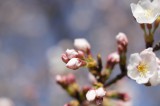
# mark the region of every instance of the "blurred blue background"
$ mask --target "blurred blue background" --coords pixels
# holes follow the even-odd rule
[[[61,53],[68,48],[73,48],[73,39],[85,37],[91,44],[94,56],[101,52],[104,63],[108,54],[116,50],[115,36],[120,32],[125,32],[129,40],[128,57],[130,53],[139,52],[144,49],[143,33],[136,21],[134,19],[131,12],[130,5],[131,1],[137,3],[138,0],[73,0],[0,0],[0,97],[5,97],[10,99],[14,102],[15,106],[62,106],[71,99],[61,87],[57,85],[54,78],[56,74],[60,74],[67,73],[72,71],[65,68],[65,64],[60,60]],[[159,91],[160,87],[146,87],[142,85],[138,85],[135,81],[125,78],[118,85],[118,90],[129,93],[132,99],[129,104],[123,106],[160,106],[160,93]],[[81,69],[74,72],[80,85],[88,84],[88,74],[86,69]],[[160,30],[156,32],[156,42],[159,37]],[[115,71],[112,76],[116,75],[119,71],[117,66]]]

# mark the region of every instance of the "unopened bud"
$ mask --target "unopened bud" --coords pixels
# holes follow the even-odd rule
[[[77,52],[73,49],[68,49],[66,50],[66,54],[68,58],[69,59],[76,58],[78,56],[78,52]]]
[[[85,95],[91,88],[90,86],[83,86],[82,90]]]
[[[66,79],[65,77],[64,79],[64,77],[60,75],[56,75],[56,82],[60,84],[61,85],[63,85],[65,83]]]
[[[116,52],[112,53],[107,57],[107,62],[106,66],[107,68],[111,68],[112,69],[113,68],[115,64],[117,64],[120,60],[119,54]]]
[[[87,100],[90,101],[94,101],[96,97],[96,93],[95,90],[89,90],[86,95]]]
[[[128,44],[128,40],[127,36],[123,33],[120,32],[116,37],[117,42],[118,46],[118,52],[121,53],[122,52],[126,52]]]
[[[129,101],[130,99],[129,95],[125,93],[119,93],[119,99],[121,99],[123,101]]]
[[[105,97],[106,91],[104,90],[105,89],[101,87],[95,90],[93,89],[94,90],[89,90],[86,95],[87,100],[90,101],[94,101],[98,104],[101,104],[103,100],[104,95]]]
[[[106,92],[104,89],[104,88],[101,87],[96,90],[96,95],[97,97],[101,97],[105,96]]]
[[[62,54],[61,58],[65,64],[66,63],[69,61],[69,60],[66,54]]]
[[[75,39],[74,42],[74,46],[79,50],[83,51],[88,54],[90,51],[91,47],[89,43],[86,39],[82,38],[77,38],[79,39]]]
[[[76,51],[73,49],[68,49],[67,48],[66,53],[62,54],[61,59],[62,57],[63,62],[66,63],[66,67],[71,69],[75,70],[81,67],[86,65],[87,63],[83,60],[85,56],[83,52],[81,51]]]
[[[70,73],[70,74],[67,75],[67,83],[70,84],[75,82],[75,76],[74,75]]]
[[[67,68],[75,70],[86,65],[87,63],[85,61],[78,58],[72,58],[71,61],[70,59],[66,65]]]
[[[65,76],[60,75],[56,75],[56,82],[61,85],[64,86],[68,86],[73,83],[75,82],[75,76],[73,74],[69,74],[67,75],[63,75]]]

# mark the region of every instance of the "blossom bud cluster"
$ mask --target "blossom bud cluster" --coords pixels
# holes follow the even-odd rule
[[[93,101],[97,99],[98,101],[101,97],[103,101],[103,97],[105,96],[106,92],[104,89],[104,88],[101,87],[95,90],[93,89],[88,91],[86,95],[87,100],[89,101]]]
[[[67,68],[75,70],[81,67],[86,65],[86,63],[83,59],[84,57],[84,53],[81,51],[77,51],[73,49],[68,49],[67,48],[66,53],[62,54],[61,59],[62,57],[63,62],[67,64],[66,65]]]

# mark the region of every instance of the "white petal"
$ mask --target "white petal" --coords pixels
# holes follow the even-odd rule
[[[142,57],[142,63],[143,61],[146,65],[147,64],[148,69],[148,73],[146,74],[150,74],[151,77],[153,75],[156,70],[157,72],[158,64],[157,66],[156,56],[154,52],[153,53],[152,48],[148,48],[150,49],[146,49],[140,53],[141,59]]]
[[[154,0],[152,3],[150,0],[140,0],[137,5],[132,3],[131,6],[132,11],[133,15],[136,19],[138,23],[150,23],[150,24],[154,22],[158,17],[160,14],[160,5],[159,7],[160,2],[158,0]]]
[[[71,68],[69,69],[74,69],[74,70],[79,68],[81,66],[82,62],[77,58],[72,58],[71,61],[70,59],[66,65],[66,67]]]
[[[155,72],[153,76],[151,77],[149,81],[152,86],[156,86],[158,84],[157,81],[158,76],[158,72]]]
[[[160,70],[156,71],[158,72],[155,72],[154,76],[149,79],[151,80],[149,80],[152,86],[155,86],[160,84]]]
[[[140,84],[144,84],[148,83],[149,79],[149,78],[145,76],[141,77],[143,76],[140,77],[140,75],[136,80],[137,83]]]
[[[96,95],[96,94],[95,90],[89,90],[86,95],[87,100],[89,101],[93,101],[95,99]]]
[[[129,61],[129,64],[134,66],[138,65],[141,60],[141,58],[139,54],[137,53],[133,53],[135,54],[131,54]]]
[[[135,66],[130,65],[129,64],[127,68],[128,70],[127,75],[132,79],[136,80],[138,78],[139,74]]]
[[[79,54],[73,49],[67,49],[66,52],[68,58],[70,59],[74,58]]]

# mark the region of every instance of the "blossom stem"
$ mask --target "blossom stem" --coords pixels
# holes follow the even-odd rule
[[[126,76],[127,74],[126,61],[126,53],[122,53],[120,56],[120,62],[119,66],[120,64],[121,74],[118,75],[113,79],[109,82],[103,85],[105,86],[103,87],[107,87],[113,84],[114,83],[115,83],[119,80]]]
[[[118,75],[113,79],[109,82],[103,85],[105,86],[103,87],[107,87],[111,85],[121,79],[127,75],[123,73],[122,73]]]

